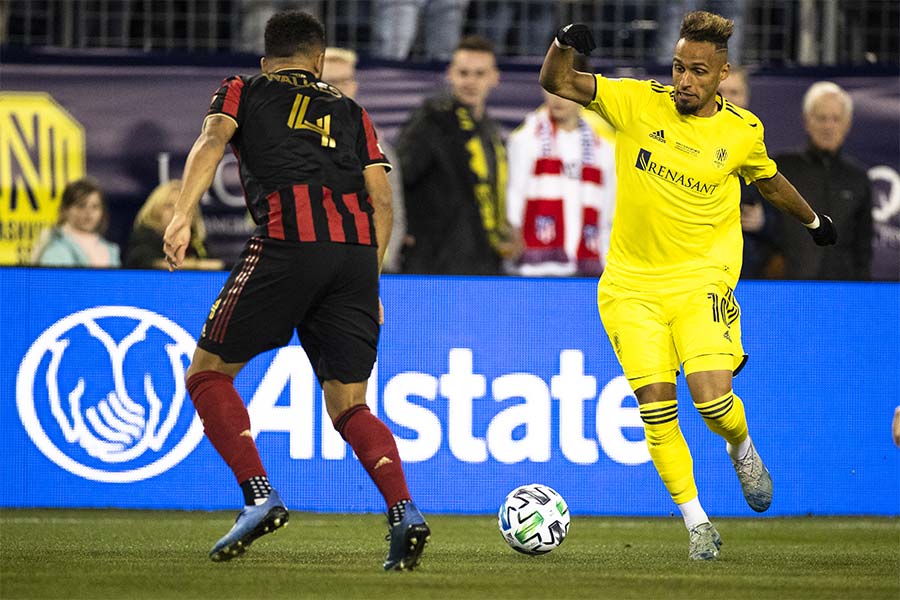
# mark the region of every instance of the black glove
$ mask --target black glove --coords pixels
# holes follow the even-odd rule
[[[837,238],[837,232],[832,220],[829,216],[823,214],[818,216],[820,222],[818,227],[814,228],[807,228],[815,243],[819,246],[835,245]]]
[[[587,25],[579,23],[573,23],[559,29],[556,35],[556,39],[560,44],[574,48],[578,52],[584,55],[589,55],[592,50],[597,48],[591,32]]]

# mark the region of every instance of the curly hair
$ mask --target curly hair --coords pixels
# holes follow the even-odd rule
[[[692,42],[709,42],[714,44],[716,50],[727,50],[728,41],[734,30],[734,21],[713,13],[702,11],[694,11],[686,14],[682,20],[679,37]]]
[[[324,51],[325,45],[325,34],[324,27],[316,18],[309,14],[301,11],[292,10],[276,13],[267,21],[264,34],[265,56],[269,58],[285,58],[300,54],[317,54]]]

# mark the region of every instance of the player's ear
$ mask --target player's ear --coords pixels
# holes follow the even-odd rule
[[[267,65],[267,60],[265,56],[262,56],[260,60],[260,66],[261,70],[264,74],[268,72]]]
[[[731,65],[727,61],[720,70],[719,77],[719,83],[720,83],[729,77]]]
[[[317,56],[315,66],[316,70],[315,75],[320,78],[324,69],[325,52],[323,51]]]

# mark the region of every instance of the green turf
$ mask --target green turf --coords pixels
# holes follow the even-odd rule
[[[257,541],[243,558],[219,565],[206,559],[210,545],[231,526],[232,513],[71,510],[0,510],[0,598],[219,598],[424,598],[614,598],[666,599],[675,598],[750,599],[900,598],[900,520],[871,518],[723,519],[715,521],[725,543],[718,562],[697,564],[687,560],[687,535],[679,519],[574,518],[568,539],[557,551],[542,557],[521,556],[504,545],[493,517],[430,516],[433,536],[420,569],[411,573],[384,573],[380,566],[386,550],[384,517],[377,515],[329,515],[292,512],[289,527]]]

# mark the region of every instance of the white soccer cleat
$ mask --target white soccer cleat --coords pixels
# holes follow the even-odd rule
[[[714,526],[711,523],[707,522],[695,526],[689,530],[690,537],[689,556],[690,560],[708,561],[717,559],[722,541],[720,536]]]
[[[773,493],[773,483],[770,475],[751,440],[749,449],[741,460],[731,459],[741,485],[744,496],[749,506],[756,512],[765,512],[771,504]]]

